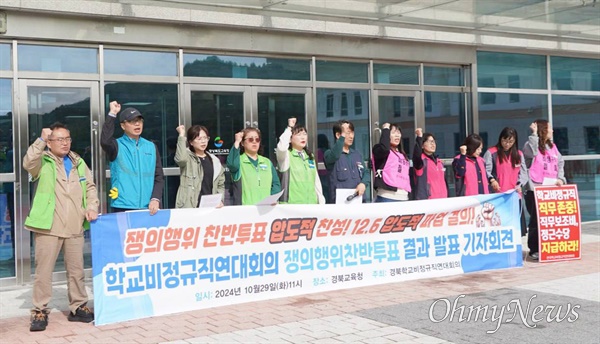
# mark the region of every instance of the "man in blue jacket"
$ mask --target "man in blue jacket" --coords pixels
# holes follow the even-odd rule
[[[151,216],[159,210],[164,186],[164,178],[160,156],[158,149],[154,143],[141,137],[144,123],[144,118],[136,108],[127,108],[121,111],[121,105],[114,100],[110,104],[110,111],[104,123],[101,135],[101,145],[108,158],[111,174],[111,188],[109,195],[113,212],[119,212],[138,209],[149,209]],[[124,135],[117,139],[113,138],[116,116],[120,112],[119,119]]]
[[[365,165],[361,154],[352,148],[354,137],[354,127],[353,123],[345,120],[341,120],[335,123],[332,130],[335,138],[335,143],[333,147],[325,152],[324,157],[325,166],[329,174],[330,188],[330,199],[332,203],[336,203],[336,191],[338,188],[343,189],[354,189],[357,196],[363,197],[367,187],[370,183],[370,174],[368,169]]]

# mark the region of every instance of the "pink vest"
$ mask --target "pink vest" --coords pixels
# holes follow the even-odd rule
[[[401,154],[392,150],[391,149],[385,165],[382,171],[382,178],[385,184],[389,186],[404,190],[411,193],[411,189],[409,175],[410,164],[408,160]]]
[[[423,162],[423,168],[419,170],[415,169],[417,189],[416,199],[429,199],[446,198],[448,197],[448,193],[445,180],[445,175],[443,163],[438,157],[437,164],[429,157],[426,154],[422,153],[421,158]]]
[[[467,157],[466,162],[465,173],[463,182],[464,184],[464,196],[477,195],[479,194],[478,181],[477,171],[474,163],[471,158]],[[486,174],[485,163],[482,157],[477,157],[476,160],[477,163],[481,172],[481,178],[483,185],[484,194],[489,194],[489,185]],[[460,158],[460,154],[454,158]]]
[[[514,190],[518,181],[520,169],[520,165],[514,165],[511,160],[510,155],[507,160],[500,162],[499,157],[497,153],[497,147],[492,147],[488,149],[494,158],[495,157],[493,161],[495,168],[497,180],[499,184],[500,188],[499,192],[503,192],[511,190]],[[521,163],[524,163],[522,152],[519,149],[519,154],[521,157]]]
[[[540,152],[534,157],[530,168],[529,173],[530,178],[534,183],[539,184],[543,183],[543,180],[545,177],[550,178],[558,178],[558,158],[559,154],[556,144],[550,149],[546,149],[545,155]]]

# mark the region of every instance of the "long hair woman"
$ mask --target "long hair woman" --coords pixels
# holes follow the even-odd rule
[[[518,135],[516,129],[509,127],[505,127],[500,133],[496,145],[489,148],[484,155],[483,159],[485,160],[486,171],[489,183],[493,192],[505,192],[511,190],[516,190],[521,198],[522,192],[522,188],[527,181],[528,177],[523,154],[518,148]],[[527,232],[524,211],[521,211],[521,233],[524,237]],[[522,200],[518,203],[521,205],[520,209],[522,209]]]
[[[538,222],[535,204],[534,192],[535,186],[546,184],[550,181],[553,181],[555,185],[560,186],[566,183],[566,179],[564,173],[564,160],[556,145],[553,142],[553,128],[547,120],[539,119],[530,124],[531,134],[523,148],[524,158],[529,170],[529,180],[526,184],[525,203],[530,216],[528,237],[529,257],[533,260],[539,260],[539,245]]]

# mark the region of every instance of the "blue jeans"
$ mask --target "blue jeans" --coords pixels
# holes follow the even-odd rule
[[[402,202],[401,200],[397,200],[386,198],[379,196],[378,195],[375,201],[376,203],[391,202]]]

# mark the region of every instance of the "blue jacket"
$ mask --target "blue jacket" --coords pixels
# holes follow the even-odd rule
[[[111,206],[126,209],[143,209],[148,208],[151,199],[154,186],[154,180],[156,161],[157,157],[155,144],[150,141],[140,137],[137,142],[126,135],[124,135],[116,140],[118,144],[118,154],[115,160],[109,163],[111,174],[111,187],[116,187],[118,191],[118,197],[111,201]]]
[[[335,203],[337,188],[341,188],[354,189],[362,182],[368,187],[370,183],[370,174],[368,169],[365,165],[361,153],[351,148],[348,153],[343,153],[344,139],[341,135],[332,148],[325,153],[325,164],[329,173],[330,189],[330,200]]]

